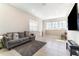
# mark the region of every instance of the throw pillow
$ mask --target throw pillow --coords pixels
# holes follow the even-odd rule
[[[13,39],[19,39],[19,37],[18,33],[14,33],[13,35]]]
[[[13,40],[13,33],[7,33],[7,37],[12,40]]]
[[[19,33],[19,38],[21,38],[25,37],[24,34],[24,32],[19,32],[18,35]]]

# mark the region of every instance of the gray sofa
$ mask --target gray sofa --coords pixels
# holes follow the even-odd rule
[[[10,50],[12,48],[16,46],[20,45],[24,43],[26,43],[30,41],[35,40],[35,35],[33,34],[29,34],[29,32],[25,31],[23,32],[15,32],[7,33],[3,35],[3,43],[4,47]]]

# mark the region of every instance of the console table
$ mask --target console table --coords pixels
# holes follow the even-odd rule
[[[74,55],[79,56],[79,45],[72,40],[68,40],[66,43],[66,49],[68,49],[70,53],[70,56]]]

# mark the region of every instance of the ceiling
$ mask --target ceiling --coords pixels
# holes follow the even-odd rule
[[[9,4],[11,5],[22,10],[26,12],[28,12],[42,19],[43,20],[56,18],[68,16],[71,10],[74,5],[73,3],[11,3],[13,4]]]

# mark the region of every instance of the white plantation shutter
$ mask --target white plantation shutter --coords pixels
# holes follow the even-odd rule
[[[37,31],[38,29],[38,25],[37,21],[33,20],[30,20],[29,23],[29,27],[30,31]]]
[[[46,25],[46,29],[50,30],[53,29],[59,30],[60,29],[67,29],[67,22],[65,21],[58,21],[56,22],[47,22]]]

